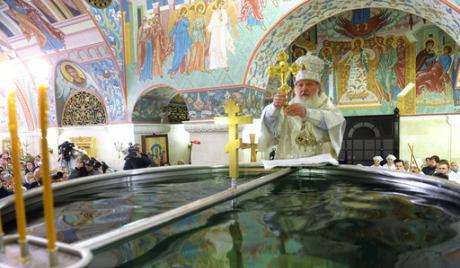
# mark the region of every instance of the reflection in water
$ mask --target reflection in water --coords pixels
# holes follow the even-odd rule
[[[57,203],[55,222],[58,241],[71,243],[92,237],[122,226],[133,221],[158,214],[196,200],[227,189],[231,184],[226,174],[216,173],[211,175],[206,179],[202,179],[202,176],[187,176],[181,180],[178,178],[172,183],[139,182],[121,183],[102,188],[96,188],[86,192],[67,196],[65,202]],[[36,219],[31,222],[28,232],[34,236],[46,237],[46,229],[42,219]],[[246,179],[261,176],[260,172],[246,174]],[[145,239],[140,239],[140,244],[145,244]]]
[[[239,198],[239,201],[233,209],[228,202],[152,231],[145,235],[116,245],[96,255],[92,267],[115,260],[112,264],[119,265],[124,263],[123,267],[325,267],[391,267],[399,263],[410,264],[417,260],[416,251],[433,251],[442,244],[445,252],[456,252],[460,246],[460,240],[455,227],[460,217],[448,214],[433,206],[425,205],[433,201],[425,197],[392,193],[394,189],[371,186],[351,184],[331,180],[325,181],[302,180],[292,176],[262,187]],[[450,255],[440,253],[434,257],[433,266],[441,264],[441,257],[456,260]],[[144,244],[136,249],[134,245],[140,245],[143,238]]]

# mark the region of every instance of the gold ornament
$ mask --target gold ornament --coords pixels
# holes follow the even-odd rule
[[[86,0],[90,5],[96,8],[102,9],[105,8],[111,4],[112,0]]]

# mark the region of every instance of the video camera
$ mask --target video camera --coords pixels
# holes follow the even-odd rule
[[[93,159],[86,159],[88,160],[84,160],[83,162],[85,166],[94,166],[95,162]]]
[[[72,152],[74,147],[75,147],[74,143],[71,143],[67,141],[65,141],[65,142],[58,146],[58,152],[63,156],[64,160],[69,161],[70,161],[71,157],[71,152]]]
[[[130,145],[128,148],[128,155],[135,155],[137,153],[137,149],[135,145]]]

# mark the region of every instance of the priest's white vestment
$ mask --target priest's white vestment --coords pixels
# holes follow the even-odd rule
[[[276,109],[273,104],[266,106],[262,112],[261,129],[261,134],[259,138],[258,145],[259,151],[264,153],[266,157],[274,146],[276,149],[275,159],[289,159],[307,157],[322,154],[329,153],[337,159],[340,151],[346,124],[344,117],[324,93],[321,93],[315,102],[308,107],[305,107],[306,115],[304,118],[297,116],[289,116],[285,114],[283,109]]]

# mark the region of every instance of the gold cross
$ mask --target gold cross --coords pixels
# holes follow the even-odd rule
[[[225,151],[229,154],[229,176],[232,178],[238,178],[239,174],[238,150],[240,147],[240,141],[238,137],[238,124],[252,124],[252,116],[236,116],[241,111],[239,106],[234,100],[230,100],[224,105],[224,110],[228,115],[228,117],[214,117],[214,124],[228,124],[228,142],[225,147]]]
[[[281,85],[278,89],[278,93],[288,94],[292,88],[288,85],[287,86],[287,81],[291,73],[295,76],[300,69],[300,66],[294,62],[291,66],[287,61],[289,57],[283,50],[276,57],[277,64],[271,64],[267,70],[268,76],[271,78],[278,76],[280,77]]]
[[[240,148],[243,149],[250,149],[251,151],[251,162],[256,162],[257,150],[257,145],[255,142],[255,134],[250,134],[250,143],[243,143],[241,137],[240,140]]]

